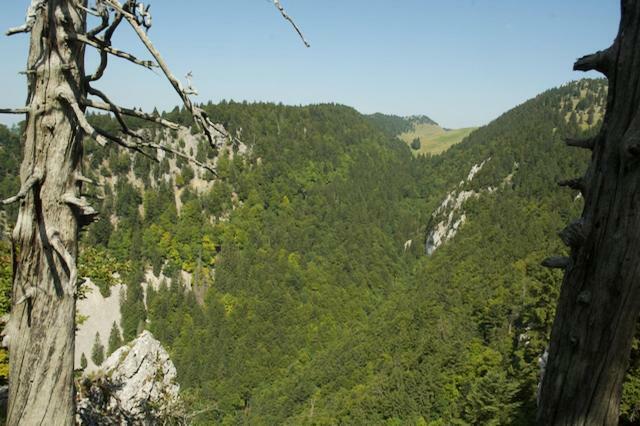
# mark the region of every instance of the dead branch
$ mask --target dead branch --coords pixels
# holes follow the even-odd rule
[[[585,179],[581,177],[577,178],[566,180],[560,181],[556,184],[561,187],[567,187],[581,192],[584,194],[586,191],[586,186]]]
[[[544,260],[541,264],[544,267],[555,269],[565,269],[569,267],[570,261],[569,257],[553,256],[555,257],[550,257]]]
[[[86,118],[86,117],[80,106],[75,99],[73,95],[63,90],[58,92],[58,97],[63,100],[70,106],[73,111],[80,126],[86,134],[94,138],[99,145],[105,147],[108,141],[99,133],[93,128]]]
[[[32,0],[27,10],[25,22],[23,25],[17,27],[11,28],[6,32],[6,35],[9,36],[20,33],[25,33],[30,32],[34,25],[38,14],[46,5],[46,0]]]
[[[33,187],[41,182],[44,176],[43,172],[40,170],[34,170],[31,176],[25,181],[20,190],[16,195],[7,199],[2,201],[2,205],[8,205],[21,200],[25,198],[28,193]]]
[[[280,0],[273,0],[273,2],[276,7],[279,11],[284,19],[290,22],[293,27],[307,48],[311,47],[310,45],[305,38],[301,30],[297,25],[293,19],[289,16],[280,2]]]
[[[69,272],[69,280],[67,284],[67,294],[74,296],[76,296],[78,272],[75,260],[74,258],[64,245],[59,235],[58,231],[54,231],[49,237],[49,239],[51,246],[58,254],[63,261],[64,261]]]
[[[26,302],[31,299],[34,298],[37,292],[38,288],[34,286],[27,288],[22,297],[21,297],[16,301],[15,305],[19,305]]]
[[[109,11],[100,0],[96,1],[96,11],[92,10],[91,13],[102,19],[99,25],[93,29],[87,32],[87,35],[92,37],[95,36],[104,30],[109,27]]]
[[[96,81],[102,78],[108,64],[108,54],[104,50],[100,50],[100,63],[98,67],[94,73],[86,79],[89,82]],[[103,39],[103,43],[106,45],[111,45],[111,39],[115,31],[122,21],[123,18],[121,14],[117,13],[113,21],[110,25],[106,30]]]
[[[79,173],[76,173],[75,178],[77,182],[81,182],[86,183],[90,185],[96,185],[96,183],[91,179]]]
[[[116,118],[120,125],[123,133],[129,136],[140,138],[138,134],[130,130],[114,103],[101,91],[90,86],[89,85],[88,90],[89,94],[97,96],[113,108],[112,112]]]
[[[86,107],[90,107],[95,109],[112,112],[118,112],[119,114],[139,118],[148,121],[157,123],[173,130],[178,130],[182,127],[180,125],[153,115],[132,109],[122,107],[112,104],[104,103],[89,99],[83,101],[83,103]]]
[[[197,127],[202,129],[210,144],[213,148],[217,148],[216,133],[219,133],[211,124],[203,110],[193,104],[190,99],[179,80],[175,77],[166,63],[147,35],[144,29],[139,24],[135,15],[124,9],[118,0],[105,0],[105,2],[123,16],[134,30],[147,49],[151,54],[162,71],[182,100],[184,105],[191,114]]]
[[[97,128],[95,130],[106,138],[123,147],[134,151],[140,153],[153,161],[158,162],[158,159],[151,156],[141,148],[149,148],[166,152],[177,156],[196,166],[209,171],[216,175],[218,174],[213,167],[200,162],[194,158],[183,153],[168,146],[148,141],[143,139],[141,140],[129,141],[110,134],[102,129]]]
[[[565,141],[566,145],[570,147],[584,148],[585,149],[593,150],[595,146],[596,140],[596,138],[578,139],[570,138],[566,138]]]
[[[85,7],[82,5],[78,5],[78,9],[79,8],[87,13],[96,17],[101,17],[101,16],[97,11],[90,8]]]
[[[14,109],[8,108],[0,108],[0,114],[25,114],[29,112],[29,108],[18,108]]]
[[[197,166],[201,168],[209,171],[215,175],[217,175],[217,171],[212,167],[200,162],[194,158],[183,153],[170,147],[152,142],[144,141],[140,142],[136,141],[135,143],[140,145],[146,147],[152,148],[170,153],[182,158],[188,162]]]
[[[606,76],[608,76],[617,55],[618,47],[618,42],[616,41],[610,48],[579,58],[575,63],[573,67],[574,71],[592,71],[592,70],[600,72]]]
[[[82,34],[69,34],[67,39],[77,41],[88,45],[106,53],[125,59],[133,63],[144,67],[148,69],[152,69],[157,66],[151,61],[140,60],[133,55],[110,46],[100,39]]]
[[[140,140],[136,143],[130,143],[124,139],[110,133],[104,130],[99,128],[95,128],[96,133],[100,135],[105,140],[113,142],[122,147],[139,153],[150,160],[154,162],[158,162],[157,158],[142,150]]]

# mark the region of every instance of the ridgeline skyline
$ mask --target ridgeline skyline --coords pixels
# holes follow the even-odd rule
[[[378,0],[342,2],[331,0],[319,4],[310,0],[282,2],[312,45],[307,49],[269,1],[242,0],[213,6],[204,0],[196,0],[183,7],[164,1],[152,2],[154,23],[150,36],[175,73],[181,77],[191,70],[200,95],[193,98],[197,102],[226,100],[280,102],[292,105],[333,102],[351,106],[366,114],[378,112],[400,115],[427,115],[445,127],[454,128],[483,125],[541,91],[584,77],[596,77],[595,73],[578,73],[571,70],[574,59],[594,51],[594,46],[607,47],[615,36],[619,19],[619,8],[617,2],[543,0],[532,4],[482,0],[460,0],[452,2],[409,0],[392,4]],[[106,76],[99,84],[121,105],[166,110],[180,104],[179,99],[158,75],[114,57]],[[26,97],[26,84],[19,72],[24,70],[28,46],[28,35],[17,35],[12,37],[0,37],[0,50],[4,59],[0,72],[2,107],[21,107]],[[22,22],[29,1],[8,2],[0,19],[3,31]],[[113,45],[143,58],[149,57],[131,30],[127,29],[116,36]],[[97,55],[88,47],[88,69],[95,64]],[[21,117],[0,116],[0,123],[13,124]]]

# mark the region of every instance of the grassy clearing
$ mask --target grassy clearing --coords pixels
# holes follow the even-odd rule
[[[429,124],[416,124],[413,131],[407,132],[398,136],[409,145],[416,137],[421,139],[421,147],[418,151],[414,150],[414,154],[428,154],[436,155],[442,153],[452,146],[460,142],[473,131],[477,128],[473,128],[475,127],[450,130],[446,130],[437,125]]]

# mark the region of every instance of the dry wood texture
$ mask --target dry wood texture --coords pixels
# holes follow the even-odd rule
[[[538,420],[539,425],[614,425],[618,423],[622,383],[626,372],[632,341],[640,313],[640,158],[637,151],[640,141],[640,2],[636,0],[622,0],[622,16],[619,33],[611,48],[579,59],[574,68],[581,71],[598,70],[609,78],[609,94],[607,110],[601,131],[595,139],[586,141],[568,141],[569,146],[593,149],[592,160],[584,178],[563,182],[566,186],[583,191],[585,206],[581,217],[560,234],[572,250],[565,274],[551,337],[548,362],[542,383]]]
[[[13,236],[14,275],[12,312],[6,332],[9,336],[10,356],[10,390],[7,425],[68,425],[73,424],[75,410],[73,386],[73,373],[75,294],[77,273],[75,265],[80,211],[65,202],[68,197],[79,197],[81,183],[75,177],[81,175],[82,136],[75,112],[61,99],[61,93],[80,100],[83,96],[84,44],[69,41],[68,34],[85,32],[85,14],[78,14],[77,0],[51,0],[38,9],[31,30],[31,40],[28,61],[28,109],[23,160],[20,173],[23,189],[16,200],[21,203],[17,222]]]

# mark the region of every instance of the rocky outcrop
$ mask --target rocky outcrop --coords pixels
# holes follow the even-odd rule
[[[472,197],[478,196],[476,192],[470,191],[463,191],[458,193],[454,191],[448,195],[444,202],[439,207],[435,212],[433,217],[442,217],[444,214],[444,219],[438,222],[428,233],[426,243],[426,253],[429,257],[443,244],[452,239],[466,221],[466,215],[461,211],[465,201]]]
[[[442,245],[453,238],[466,221],[466,216],[463,210],[464,203],[469,199],[479,195],[477,192],[469,190],[463,190],[466,183],[470,183],[490,159],[490,158],[481,163],[474,165],[471,169],[466,180],[461,181],[458,187],[449,193],[445,199],[432,215],[432,221],[436,224],[428,229],[425,248],[427,256],[430,256]]]
[[[490,157],[482,162],[473,166],[470,170],[467,178],[459,183],[458,187],[449,193],[441,204],[433,213],[431,219],[431,223],[428,227],[425,246],[425,251],[427,256],[431,256],[438,248],[455,237],[467,220],[464,208],[465,203],[470,199],[479,197],[483,194],[496,192],[498,189],[508,187],[512,182],[513,177],[519,167],[519,163],[515,162],[511,173],[506,176],[495,187],[491,186],[476,191],[464,188],[469,188],[470,184],[487,163],[492,159]]]
[[[93,373],[85,373],[79,381],[77,392],[77,422],[81,425],[123,425],[128,424],[151,425],[180,423],[181,407],[179,395],[179,386],[176,382],[177,372],[167,352],[149,331],[144,331],[137,339],[117,350],[103,362],[101,368]]]

